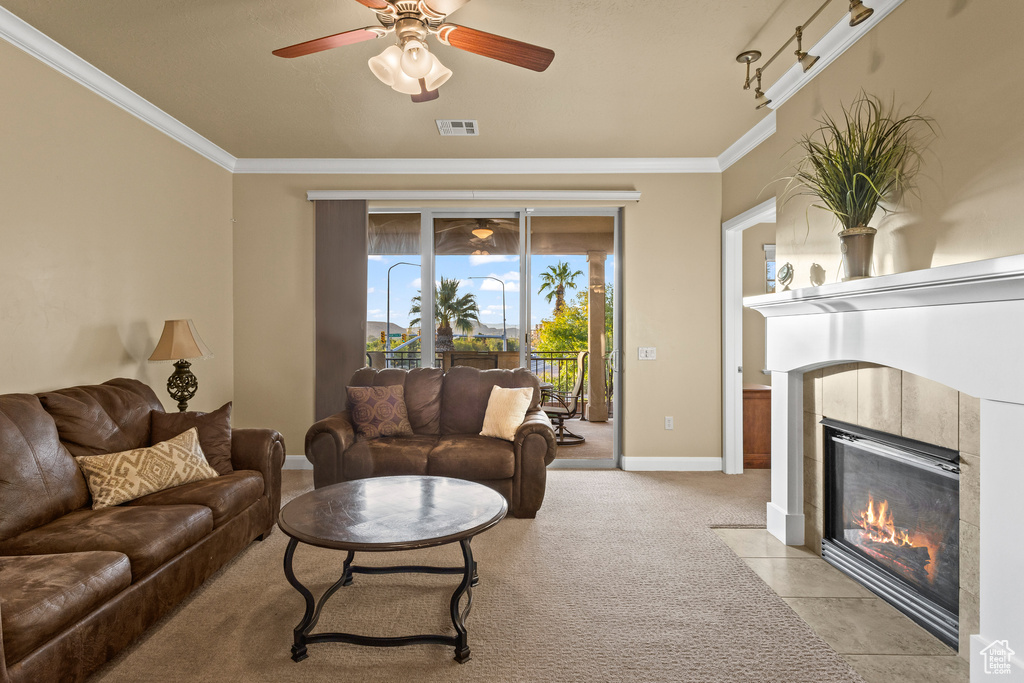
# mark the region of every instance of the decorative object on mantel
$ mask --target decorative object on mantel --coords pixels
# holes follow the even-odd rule
[[[824,114],[816,130],[802,137],[797,144],[806,153],[795,163],[795,174],[788,178],[787,200],[797,195],[809,195],[823,202],[812,206],[831,212],[844,228],[839,234],[846,281],[870,276],[874,235],[878,230],[867,225],[879,207],[887,214],[893,211],[880,202],[900,199],[912,186],[911,182],[920,165],[920,149],[923,143],[919,128],[923,125],[933,132],[932,120],[915,112],[901,117],[897,116],[894,103],[883,104],[880,99],[862,92],[848,107],[843,107],[842,120]]]
[[[777,274],[778,282],[782,284],[784,288],[780,291],[790,291],[789,285],[792,283],[794,276],[794,268],[791,263],[787,262],[780,267]]]
[[[212,354],[199,335],[191,319],[165,321],[163,331],[154,351],[148,360],[152,362],[174,361],[175,370],[169,378],[167,384],[168,393],[176,401],[180,413],[187,410],[187,402],[193,398],[198,388],[198,381],[190,369],[190,363],[185,359],[211,358]]]
[[[762,79],[763,73],[774,60],[796,40],[796,49],[794,53],[804,72],[809,71],[818,60],[819,56],[812,55],[802,49],[803,30],[812,23],[829,4],[832,0],[825,0],[821,6],[801,25],[797,26],[792,34],[786,41],[767,61],[762,67],[755,69],[753,80],[755,84],[755,109],[762,109],[773,101],[765,95],[762,89]],[[849,5],[850,19],[849,26],[854,27],[862,23],[872,15],[874,10],[863,5],[862,0],[851,0]],[[749,90],[752,82],[750,65],[760,59],[762,53],[757,50],[749,50],[741,53],[736,57],[736,61],[746,65],[746,76],[743,86],[743,90]]]
[[[826,281],[827,274],[824,268],[818,263],[812,263],[809,270],[809,278],[812,286],[817,287],[823,285]]]

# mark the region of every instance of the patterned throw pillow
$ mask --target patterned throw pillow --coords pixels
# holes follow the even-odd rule
[[[404,397],[404,387],[400,385],[393,386],[346,387],[349,407],[357,433],[367,439],[394,436],[413,436],[413,430],[409,420]]]
[[[516,433],[523,421],[532,401],[534,391],[532,387],[514,388],[503,388],[494,386],[489,397],[482,429],[479,435],[513,441]]]
[[[93,501],[93,510],[115,506],[143,496],[176,486],[219,476],[208,463],[200,447],[197,429],[192,428],[176,437],[149,447],[116,453],[79,457],[75,458],[85,476]]]
[[[231,455],[232,442],[230,419],[233,402],[229,402],[217,410],[209,413],[191,411],[167,413],[155,410],[151,412],[151,445],[163,442],[183,433],[193,427],[198,429],[201,448],[205,457],[213,469],[221,475],[230,474],[233,470]]]

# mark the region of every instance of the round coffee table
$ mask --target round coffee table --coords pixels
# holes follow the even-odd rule
[[[503,496],[487,486],[464,480],[427,476],[395,476],[355,480],[332,485],[303,494],[287,504],[280,513],[279,526],[290,538],[284,557],[284,568],[287,580],[305,599],[305,614],[294,630],[293,659],[297,663],[307,657],[307,644],[337,642],[383,647],[429,643],[455,646],[455,661],[463,663],[470,658],[465,622],[472,604],[472,587],[478,583],[477,568],[469,543],[474,536],[494,526],[506,516],[508,506]],[[351,585],[353,573],[380,574],[412,572],[439,574],[461,574],[463,578],[450,600],[450,612],[456,635],[420,635],[396,637],[375,637],[343,633],[311,633],[327,600],[341,587]],[[318,600],[295,576],[292,565],[295,549],[300,542],[318,547],[348,551],[341,576]],[[409,550],[443,545],[456,542],[461,546],[464,564],[460,567],[402,566],[380,567],[359,567],[352,564],[356,552],[379,552]],[[458,609],[463,595],[467,596],[465,610]]]

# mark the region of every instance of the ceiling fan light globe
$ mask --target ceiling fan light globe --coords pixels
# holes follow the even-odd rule
[[[402,55],[401,49],[395,45],[391,45],[380,54],[372,58],[368,61],[368,65],[372,73],[384,84],[393,87],[396,81],[396,77],[401,73],[401,68],[400,63]]]
[[[433,56],[421,42],[415,40],[411,40],[406,43],[400,62],[403,72],[409,77],[417,80],[421,78],[425,78],[430,72],[432,68],[434,60]]]
[[[450,79],[453,74],[451,70],[444,66],[436,56],[433,56],[433,65],[431,70],[425,77],[426,88],[431,91],[436,90],[442,85]]]

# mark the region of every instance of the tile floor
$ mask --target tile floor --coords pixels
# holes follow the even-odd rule
[[[899,612],[827,563],[807,548],[786,546],[762,529],[715,529],[716,533],[802,618],[834,649],[843,656],[868,683],[899,681],[903,683],[962,683],[969,680],[969,663]]]

